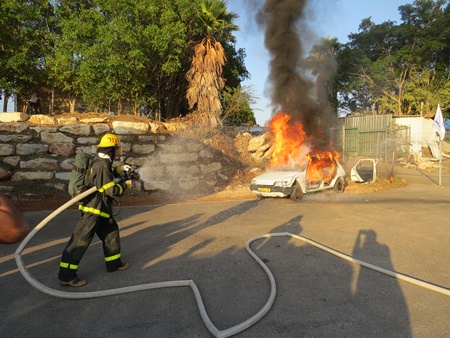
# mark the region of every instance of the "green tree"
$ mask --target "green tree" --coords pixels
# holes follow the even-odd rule
[[[151,22],[151,29],[146,30],[146,48],[149,52],[150,57],[148,65],[145,75],[146,79],[145,95],[155,102],[163,117],[167,119],[173,118],[182,115],[186,115],[188,108],[186,97],[187,83],[185,76],[189,68],[189,60],[188,53],[190,40],[195,33],[196,12],[191,0],[178,0],[176,1],[167,1],[167,3],[156,2],[161,4],[161,11]]]
[[[447,0],[418,0],[413,3],[399,7],[402,22],[398,26],[393,22],[389,21],[376,25],[368,18],[362,21],[358,33],[349,35],[350,40],[338,54],[337,59],[339,65],[336,80],[336,87],[340,95],[342,106],[356,106],[358,110],[380,114],[391,113],[398,115],[416,115],[433,116],[438,102],[444,107],[450,105],[449,90],[449,62],[450,58],[448,44],[450,40],[449,19],[449,5]]]
[[[401,91],[392,90],[392,81],[398,78],[395,72],[397,69],[390,61],[390,56],[395,47],[395,38],[393,38],[393,32],[394,22],[388,21],[380,25],[376,25],[368,18],[362,21],[359,28],[359,33],[355,34],[349,34],[350,42],[343,47],[340,53],[338,53],[337,60],[339,65],[337,86],[342,98],[347,102],[343,106],[351,107],[361,111],[369,111],[375,102],[379,105],[386,95],[402,95]],[[380,111],[383,108],[379,106]]]
[[[55,3],[55,10],[57,17],[57,28],[53,34],[54,46],[52,53],[48,56],[47,60],[49,76],[55,88],[61,90],[68,105],[70,112],[74,111],[76,100],[83,96],[82,85],[82,78],[80,72],[80,65],[86,58],[84,51],[95,44],[95,39],[97,27],[102,24],[102,18],[96,10],[94,5],[88,1],[84,2],[76,1],[59,1]]]
[[[51,63],[53,76],[59,86],[70,96],[81,97],[95,108],[115,103],[120,114],[122,102],[134,103],[134,110],[136,114],[139,104],[150,101],[161,102],[170,97],[167,88],[174,89],[168,83],[178,76],[182,66],[188,30],[183,19],[192,17],[192,7],[189,1],[184,0],[174,1],[166,1],[146,0],[135,3],[124,1],[110,1],[99,0],[91,2],[87,1],[59,2],[60,24],[60,35],[56,36],[57,46]]]
[[[32,1],[18,0],[3,0],[0,4],[0,49],[0,85],[5,100],[3,110],[5,109],[9,96],[13,94],[20,96],[28,96],[35,90],[45,91],[47,84],[46,61],[45,57],[52,47],[52,42],[49,37],[53,29],[53,8],[47,0],[36,0]]]
[[[82,99],[91,105],[93,111],[112,104],[119,113],[123,102],[130,103],[136,114],[140,104],[151,103],[165,119],[186,115],[189,111],[186,94],[188,87],[186,75],[190,69],[193,45],[212,32],[220,41],[230,60],[223,69],[230,87],[238,87],[243,79],[249,77],[244,65],[245,50],[236,50],[231,33],[235,26],[226,24],[227,13],[218,14],[219,25],[212,21],[200,9],[202,0],[145,0],[134,2],[123,0],[114,1],[106,0],[6,0],[0,3],[1,16],[0,45],[0,86],[3,95],[17,94],[26,96],[38,88],[55,89],[66,96],[70,111],[74,110],[76,100]],[[218,27],[222,34],[216,34]]]
[[[414,46],[413,54],[408,57],[412,65],[405,91],[405,99],[403,103],[403,113],[408,115],[412,114],[433,117],[438,104],[448,107],[449,103],[450,74],[449,63],[450,57],[447,44],[450,40],[450,31],[448,27],[450,20],[448,16],[450,9],[450,3],[445,0],[418,0],[413,3],[398,7],[402,20],[398,36],[403,46],[409,45]],[[443,7],[447,2],[447,8]]]
[[[223,46],[227,57],[227,61],[223,68],[223,72],[222,75],[226,86],[233,88],[241,87],[241,82],[250,79],[250,75],[245,66],[245,59],[247,55],[245,50],[241,48],[237,50],[235,45],[232,41],[227,41],[223,43]]]
[[[233,19],[237,18],[237,14],[227,11],[227,6],[225,2],[220,0],[202,0],[198,12],[198,16],[200,20],[202,33],[206,35],[202,40],[195,45],[194,50],[191,67],[187,75],[187,79],[189,83],[189,87],[187,91],[187,97],[190,108],[196,108],[202,122],[207,125],[213,128],[220,124],[220,116],[222,113],[222,107],[220,99],[221,91],[225,85],[222,76],[222,71],[226,61],[225,51],[220,41],[228,40],[233,42],[236,40],[231,33],[239,28],[231,22]]]
[[[251,88],[249,87],[241,87],[233,88],[226,86],[225,87],[222,93],[223,109],[224,112],[221,118],[222,122],[221,123],[225,125],[236,126],[246,124],[255,125],[256,121],[251,105],[255,103],[255,97]]]

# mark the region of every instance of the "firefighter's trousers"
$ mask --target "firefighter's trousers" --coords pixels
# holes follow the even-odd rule
[[[82,213],[82,216],[75,229],[67,245],[62,254],[58,278],[62,281],[70,281],[77,278],[77,274],[78,266],[83,256],[90,244],[95,234],[99,237],[103,244],[103,249],[107,271],[111,272],[115,271],[123,265],[120,253],[120,241],[118,225],[114,218],[107,218],[89,213]]]

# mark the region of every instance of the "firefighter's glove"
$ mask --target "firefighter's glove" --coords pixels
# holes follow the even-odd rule
[[[136,189],[137,187],[137,181],[135,180],[127,180],[126,182],[125,180],[125,184],[127,188],[128,189]]]

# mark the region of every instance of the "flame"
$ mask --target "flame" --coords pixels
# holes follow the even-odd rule
[[[305,163],[302,163],[308,151],[304,155],[305,145],[305,139],[306,135],[300,122],[289,123],[291,118],[289,114],[279,112],[274,116],[269,125],[274,137],[274,150],[271,159],[270,167],[285,166],[289,165],[294,166],[299,166],[303,167]]]
[[[332,149],[332,144],[330,144],[330,150],[311,150],[310,142],[313,137],[307,137],[302,125],[299,121],[292,122],[289,114],[283,112],[279,112],[274,116],[269,125],[274,137],[273,147],[274,147],[270,165],[272,168],[277,167],[285,167],[287,166],[305,168],[307,165],[307,179],[309,183],[323,181],[326,183],[330,183],[336,172],[336,161],[339,161],[340,155],[336,150]]]
[[[314,182],[318,182],[323,180],[325,183],[329,184],[335,175],[336,169],[336,163],[333,159],[333,155],[331,151],[324,151],[321,155],[317,155],[309,156],[310,160],[307,170],[307,179],[310,183]]]

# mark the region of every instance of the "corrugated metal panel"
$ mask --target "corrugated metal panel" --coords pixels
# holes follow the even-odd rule
[[[359,143],[359,135],[358,128],[345,128],[345,139],[344,152],[350,155],[356,156],[358,155]]]
[[[379,159],[390,160],[394,157],[409,154],[410,134],[410,128],[406,126],[396,126],[393,122],[392,115],[368,115],[370,116],[353,117],[342,119],[330,131],[331,138],[337,150],[344,156],[362,156]]]
[[[366,115],[364,116],[352,117],[348,117],[344,119],[345,126],[348,128],[357,128],[362,131],[379,130],[384,130],[391,125],[392,119],[392,115]]]

